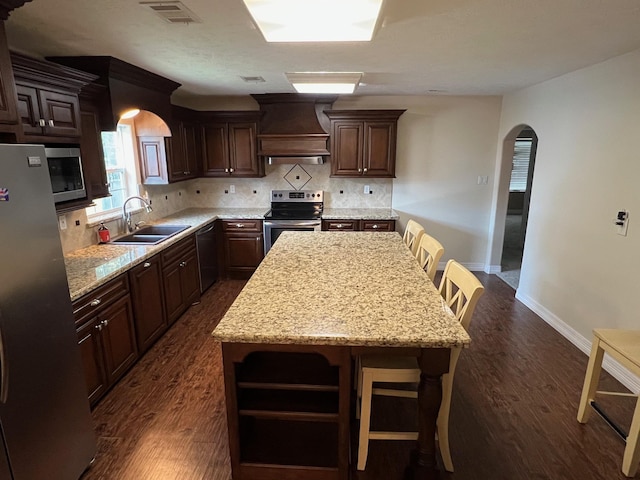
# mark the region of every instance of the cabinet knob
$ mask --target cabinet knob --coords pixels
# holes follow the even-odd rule
[[[105,320],[101,322],[104,327],[107,327],[109,322],[108,320]]]
[[[343,228],[343,224],[337,224],[336,227],[337,228],[339,229]]]
[[[365,168],[362,170],[366,173],[368,170],[369,169]]]
[[[184,268],[187,264],[187,263],[188,262],[184,261],[180,263],[179,266]]]
[[[358,171],[359,173],[363,171],[362,170],[361,168],[358,168]]]
[[[40,119],[39,122],[39,126],[41,127],[45,127],[46,125],[46,123],[44,119]]]
[[[187,171],[183,171],[183,175],[187,175],[190,173]]]
[[[54,127],[54,122],[53,120],[49,120],[48,124],[49,124],[50,127]]]
[[[90,306],[95,307],[101,304],[101,299],[95,299],[90,302]]]
[[[229,169],[227,168],[225,168],[225,173],[229,173]]]
[[[144,268],[149,268],[151,265],[151,263],[149,262],[145,262],[143,265]]]
[[[234,171],[233,167],[232,169],[231,167],[230,172],[233,173]]]
[[[380,227],[376,224],[374,224],[373,226],[372,224],[372,229],[377,229]]]
[[[101,331],[103,327],[102,323],[99,324],[94,327],[99,331]]]
[[[238,228],[244,228],[244,224],[239,223],[235,225],[237,229]]]

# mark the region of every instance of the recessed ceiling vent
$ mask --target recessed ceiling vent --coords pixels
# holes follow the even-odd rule
[[[149,8],[167,22],[174,24],[179,24],[202,23],[202,21],[191,11],[179,1],[171,1],[149,2],[140,2],[141,6]]]

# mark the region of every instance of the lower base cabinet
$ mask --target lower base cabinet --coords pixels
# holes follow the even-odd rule
[[[138,350],[141,354],[147,351],[156,340],[161,337],[168,327],[167,317],[165,311],[161,255],[156,255],[141,264],[133,268],[128,272],[130,285]]]
[[[89,400],[92,407],[112,385],[134,364],[138,357],[138,350],[136,341],[131,300],[127,275],[123,274],[73,303],[73,307],[80,349],[83,362]]]
[[[168,248],[161,253],[164,294],[164,301],[168,324],[172,325],[193,303],[199,300],[200,294],[199,272],[197,259],[195,235],[191,235]]]
[[[222,240],[224,255],[224,269],[225,277],[230,278],[250,278],[264,257],[264,240],[261,220],[222,220]]]
[[[342,220],[339,219],[335,220],[322,220],[322,231],[359,231],[382,232],[391,232],[395,231],[395,220],[376,220],[344,219]]]
[[[230,450],[233,476],[235,480],[269,480],[273,479],[344,480],[348,478],[349,435],[350,351],[347,347],[245,344],[223,344],[224,373]]]

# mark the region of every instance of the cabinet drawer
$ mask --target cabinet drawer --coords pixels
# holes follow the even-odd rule
[[[357,231],[359,226],[359,220],[324,220],[322,229],[328,231]]]
[[[102,308],[111,304],[121,297],[129,292],[128,276],[124,274],[97,288],[74,302],[73,303],[73,311],[76,324],[79,324],[86,320]]]
[[[166,249],[161,253],[162,257],[162,264],[163,268],[164,268],[179,260],[190,250],[196,248],[196,242],[195,235],[190,235],[190,236],[180,241],[174,245]]]
[[[223,220],[223,230],[227,232],[262,232],[262,220]]]
[[[361,220],[361,229],[364,231],[370,231],[393,232],[395,229],[395,220]]]

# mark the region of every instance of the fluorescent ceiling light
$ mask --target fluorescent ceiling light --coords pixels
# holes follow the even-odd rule
[[[121,116],[120,118],[123,119],[129,119],[134,117],[140,113],[140,110],[136,108],[135,108],[124,112]]]
[[[298,72],[296,73],[286,73],[287,78],[294,87],[298,93],[321,93],[348,94],[353,93],[361,78],[362,73],[358,72]]]
[[[383,0],[243,0],[254,20],[258,26],[267,42],[321,42],[344,41],[371,41]]]

